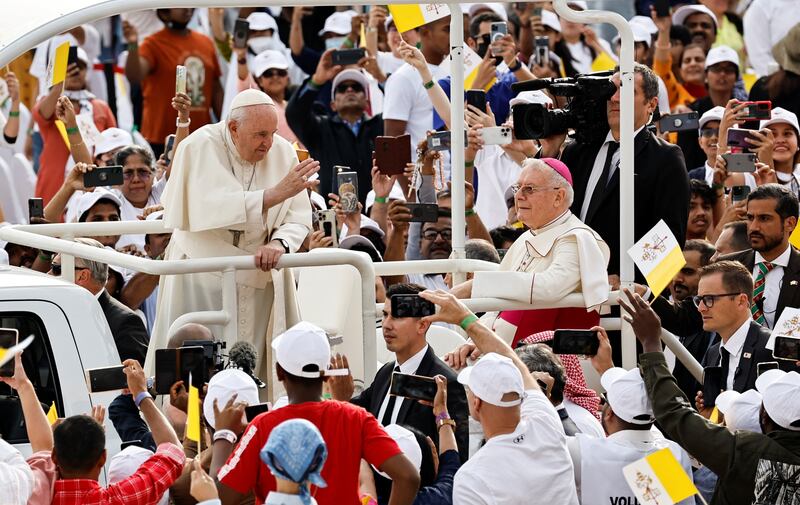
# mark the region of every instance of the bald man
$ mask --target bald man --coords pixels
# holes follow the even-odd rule
[[[227,342],[228,349],[237,341],[244,340],[254,345],[260,356],[266,356],[271,335],[281,333],[296,313],[293,292],[284,292],[284,286],[294,286],[286,277],[291,274],[273,269],[283,254],[297,251],[311,228],[311,208],[306,189],[314,186],[309,178],[319,170],[319,163],[311,158],[300,163],[290,142],[277,135],[277,112],[271,99],[259,90],[247,89],[233,99],[228,119],[202,127],[181,142],[174,157],[170,182],[162,198],[165,226],[175,229],[166,254],[166,260],[249,255],[254,255],[256,270],[239,271],[236,275],[238,311],[231,315],[237,322],[236,337]],[[222,272],[166,276],[160,280],[157,315],[146,364],[147,373],[153,373],[155,349],[166,347],[169,327],[176,318],[188,312],[222,310]],[[263,379],[267,379],[267,359],[259,359],[256,370]],[[214,334],[223,335],[222,328],[214,327]]]

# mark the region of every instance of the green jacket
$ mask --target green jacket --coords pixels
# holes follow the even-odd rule
[[[785,502],[780,499],[800,495],[800,432],[778,431],[765,435],[758,433],[739,431],[732,433],[726,428],[709,422],[694,410],[668,369],[663,352],[640,354],[640,368],[657,421],[665,434],[719,476],[711,505],[772,505]]]

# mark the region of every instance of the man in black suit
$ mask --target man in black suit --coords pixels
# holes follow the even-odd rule
[[[641,64],[635,64],[634,131],[634,188],[635,192],[634,215],[634,236],[637,241],[663,218],[682,247],[685,240],[689,202],[689,182],[682,152],[679,148],[655,136],[646,126],[658,103],[658,79],[651,69]],[[599,233],[609,246],[611,254],[608,270],[613,288],[618,285],[620,250],[619,224],[620,220],[619,162],[620,110],[619,74],[615,74],[612,79],[619,89],[607,102],[607,116],[610,129],[604,141],[592,143],[572,143],[565,147],[561,159],[569,167],[573,177],[574,201],[571,210],[586,224]],[[558,148],[546,147],[541,157],[556,157]],[[549,142],[544,145],[558,146],[558,142]]]
[[[448,382],[447,399],[449,413],[456,423],[455,435],[462,462],[467,460],[469,445],[468,410],[465,389],[457,381],[457,374],[436,355],[425,339],[430,324],[417,317],[394,318],[389,309],[391,297],[397,295],[415,295],[426,289],[421,285],[400,283],[390,286],[386,294],[387,303],[383,313],[383,336],[388,350],[395,354],[396,360],[385,364],[377,373],[371,385],[352,399],[352,383],[343,391],[332,391],[336,400],[349,400],[372,413],[382,425],[396,424],[413,426],[438,444],[437,422],[430,407],[411,399],[388,395],[393,372],[431,377],[440,374],[446,377]],[[380,502],[387,497],[391,487],[389,482],[376,474],[376,484]]]
[[[146,328],[141,318],[127,307],[111,297],[105,289],[105,284],[108,277],[108,266],[104,263],[89,260],[81,258],[75,258],[75,283],[95,295],[103,311],[115,342],[121,360],[134,359],[141,363],[145,360],[149,338]],[[51,265],[50,274],[60,276],[61,264],[60,255],[56,255]],[[74,241],[87,245],[103,248],[102,244],[93,239],[77,237]]]
[[[785,307],[800,307],[800,253],[789,242],[789,238],[797,224],[800,205],[797,196],[786,187],[778,184],[768,184],[759,187],[748,195],[747,206],[748,233],[751,249],[730,254],[719,258],[738,261],[743,264],[755,279],[754,305],[751,309],[754,320],[769,328],[773,328]]]

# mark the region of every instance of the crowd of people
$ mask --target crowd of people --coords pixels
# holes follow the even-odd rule
[[[213,368],[200,391],[200,442],[190,436],[191,388],[179,381],[162,400],[149,385],[157,350],[221,338],[217,329],[190,324],[169,335],[170,325],[184,313],[222,309],[222,283],[219,272],[156,276],[77,257],[73,282],[96,296],[123,364],[129,385],[108,407],[109,419],[126,447],[107,453],[103,409],[49,423],[19,354],[13,376],[0,378],[20,405],[33,455],[26,457],[0,439],[0,502],[43,504],[265,503],[270,504],[635,504],[621,468],[666,447],[701,492],[681,504],[789,504],[800,500],[800,359],[776,359],[774,330],[784,311],[800,307],[800,253],[792,236],[800,216],[800,13],[789,0],[637,0],[610,7],[629,14],[634,40],[634,237],[637,241],[663,221],[682,248],[685,263],[664,292],[653,294],[640,270],[633,284],[621,284],[620,193],[620,39],[605,40],[596,27],[559,19],[550,2],[476,3],[407,31],[385,6],[164,9],[127,13],[74,28],[43,43],[0,72],[0,223],[39,223],[162,220],[165,232],[75,238],[80,244],[160,260],[253,256],[256,268],[236,272],[236,341],[255,349],[246,367]],[[467,258],[500,264],[458,282],[447,272],[376,277],[375,302],[386,304],[379,324],[386,356],[365,389],[323,329],[302,319],[293,269],[277,268],[283,255],[338,247],[367,253],[373,262],[446,259],[462,234]],[[452,165],[446,134],[451,128],[450,19],[453,14],[464,18],[463,41],[481,60],[467,82],[464,168]],[[577,355],[554,353],[553,330],[584,329],[596,333],[599,349],[588,360],[605,394],[598,396]],[[620,289],[619,316],[632,326],[641,348],[637,368],[622,370],[620,333],[600,327],[600,314]],[[60,277],[61,255],[0,241],[0,262]],[[571,78],[592,72],[606,95],[568,97],[552,87],[516,92],[515,83],[552,78]],[[573,307],[473,312],[460,300],[485,297],[550,307],[567,296],[582,301]],[[428,377],[436,387],[434,399],[416,400],[391,392],[396,373]],[[62,83],[47,87],[48,68],[63,42],[78,48]],[[453,229],[451,173],[464,170],[465,229]],[[394,297],[419,298],[438,307],[434,315],[400,314],[389,308]],[[702,378],[660,342],[662,328],[672,333],[706,372]],[[246,420],[245,408],[260,403],[259,379],[285,394],[265,412]],[[108,167],[119,167],[119,185],[95,187],[86,183]],[[546,135],[529,135],[535,113],[553,127]],[[438,353],[441,335],[456,337],[459,346]],[[41,199],[41,215],[25,212],[28,196]],[[588,114],[560,114],[582,102]],[[588,2],[573,0],[570,8],[585,11]],[[357,61],[340,60],[360,48]]]

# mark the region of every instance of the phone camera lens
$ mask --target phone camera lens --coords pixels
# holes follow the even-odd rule
[[[681,119],[675,119],[674,122],[674,127],[678,128],[682,126],[683,122]]]
[[[100,173],[98,176],[99,180],[104,182],[107,181],[107,177],[108,177],[106,173]]]

